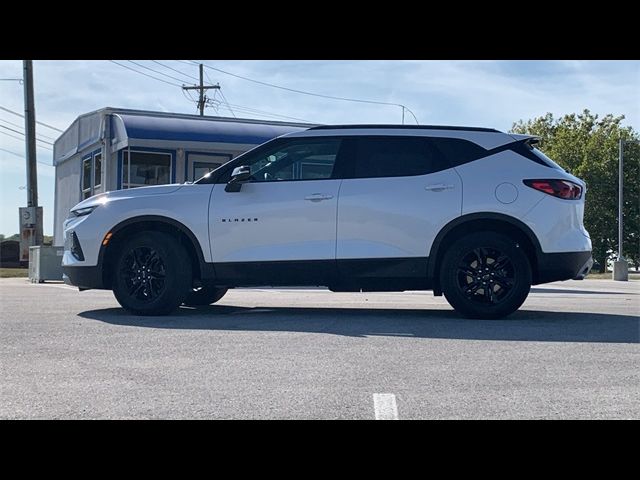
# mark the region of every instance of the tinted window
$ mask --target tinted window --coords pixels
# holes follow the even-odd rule
[[[354,178],[393,177],[422,175],[449,168],[441,154],[437,151],[427,138],[421,137],[365,137],[358,140],[357,150],[353,172]]]
[[[509,149],[525,157],[534,162],[547,167],[563,170],[561,167],[539,150],[531,145],[528,140],[520,141],[507,145]]]
[[[486,155],[486,150],[478,145],[472,142],[466,140],[454,138],[429,138],[446,159],[449,164],[454,167],[467,163],[480,158]]]
[[[231,165],[228,170],[217,179],[217,183],[226,183],[230,178],[231,171],[236,167],[241,165],[250,167],[251,175],[251,182],[268,182],[331,179],[334,167],[340,146],[341,140],[333,138],[317,138],[293,139],[286,141],[277,141],[268,148],[261,148],[244,155]]]
[[[559,165],[547,156],[540,150],[532,146],[527,145],[530,149],[531,153],[547,166],[553,168],[560,170],[564,170]]]

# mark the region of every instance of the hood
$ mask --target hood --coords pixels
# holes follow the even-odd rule
[[[74,206],[71,210],[75,210],[96,205],[101,205],[113,199],[132,198],[147,196],[167,194],[174,192],[184,186],[184,184],[171,184],[167,185],[160,185],[145,187],[141,187],[129,189],[113,191],[99,194],[86,199]]]

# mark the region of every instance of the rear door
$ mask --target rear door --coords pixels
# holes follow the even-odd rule
[[[336,255],[340,272],[344,275],[356,277],[395,277],[426,278],[427,258],[435,236],[444,225],[461,214],[462,198],[462,185],[459,176],[428,138],[418,137],[387,136],[383,137],[361,137],[345,141],[345,151],[349,152],[350,162],[344,173],[346,178],[342,182],[338,203],[337,244]]]

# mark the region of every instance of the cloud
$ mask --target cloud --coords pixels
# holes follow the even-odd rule
[[[590,109],[597,113],[626,114],[626,125],[640,126],[640,63],[635,61],[224,61],[208,60],[207,63],[236,74],[287,87],[324,94],[405,104],[414,112],[422,124],[448,124],[486,126],[508,131],[513,122],[551,112],[557,115]],[[187,99],[179,87],[165,84],[107,61],[34,61],[36,108],[38,120],[65,129],[78,115],[107,106],[188,113],[196,113],[195,103]],[[208,81],[219,82],[228,103],[321,123],[400,123],[402,111],[399,107],[337,101],[283,91],[206,69]],[[23,161],[0,151],[3,189],[25,183]],[[19,112],[23,110],[23,88],[16,82],[0,82],[0,105]],[[39,166],[41,202],[47,211],[53,212],[53,190],[51,168]],[[22,61],[0,61],[0,78],[17,78],[22,76]],[[24,151],[24,142],[0,135],[0,147],[19,153]],[[162,62],[191,76],[197,76],[197,66],[168,60]],[[194,80],[152,62],[138,61],[146,66],[183,79],[186,84]],[[14,233],[16,222],[2,214],[0,233]],[[173,83],[181,83],[124,61],[118,62]],[[236,115],[240,117],[267,118],[236,107]],[[39,160],[51,162],[51,152],[38,150]],[[36,131],[56,137],[57,132],[38,126]],[[0,111],[0,117],[20,123],[21,119]],[[10,212],[23,201],[12,194]],[[45,232],[52,233],[52,219],[46,214]],[[218,115],[231,116],[225,106],[221,106]],[[216,114],[213,109],[207,109],[207,115]],[[407,124],[413,120],[407,115]]]

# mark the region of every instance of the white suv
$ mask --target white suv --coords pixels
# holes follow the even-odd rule
[[[131,189],[97,195],[75,205],[64,225],[65,245],[63,268],[67,282],[82,288],[112,289],[119,303],[131,313],[146,315],[168,314],[181,305],[203,305],[218,301],[229,288],[256,286],[326,286],[333,291],[382,291],[433,290],[435,295],[444,294],[451,305],[465,317],[500,318],[520,308],[533,284],[584,277],[592,266],[590,238],[583,225],[585,183],[560,167],[534,147],[535,137],[502,133],[494,129],[438,126],[418,127],[352,125],[316,127],[282,136],[250,150],[192,184],[178,184]]]

